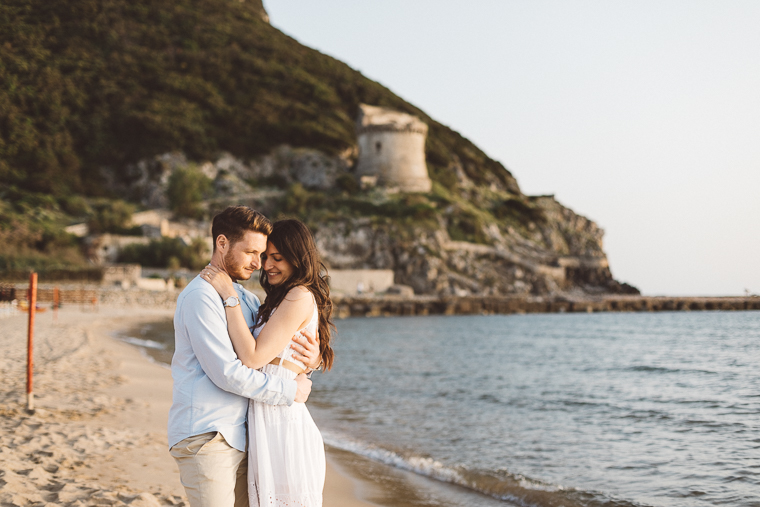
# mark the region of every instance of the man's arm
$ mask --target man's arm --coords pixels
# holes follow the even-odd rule
[[[294,351],[292,357],[295,359],[304,363],[309,370],[315,370],[319,369],[322,363],[321,352],[320,354],[318,332],[313,334],[307,330],[303,330],[294,336],[294,343],[290,346]]]
[[[298,391],[302,398],[310,390],[310,381],[301,378],[298,382],[276,377],[245,367],[236,356],[227,333],[225,317],[217,300],[217,296],[199,290],[185,298],[181,312],[181,320],[189,337],[194,352],[203,370],[212,382],[221,389],[245,397],[273,405],[293,404]]]

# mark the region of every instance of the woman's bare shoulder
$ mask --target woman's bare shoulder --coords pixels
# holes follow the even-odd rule
[[[300,285],[290,289],[285,297],[285,300],[293,302],[304,300],[310,300],[311,292],[304,286]]]
[[[288,319],[293,319],[296,321],[306,320],[311,313],[313,304],[311,295],[306,287],[298,286],[289,290],[282,302],[280,306],[282,309],[282,317]]]

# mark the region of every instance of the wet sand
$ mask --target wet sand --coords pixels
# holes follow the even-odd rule
[[[0,319],[0,369],[3,381],[0,390],[0,504],[18,506],[85,506],[104,505],[141,507],[167,505],[188,506],[176,465],[166,449],[166,420],[171,401],[172,380],[169,369],[151,359],[138,348],[112,338],[113,333],[141,322],[169,318],[172,311],[140,308],[101,308],[96,312],[86,312],[74,306],[59,311],[57,323],[51,311],[37,314],[35,330],[35,412],[29,415],[25,409],[27,315],[21,315]],[[367,480],[349,475],[350,467],[340,466],[332,452],[328,452],[328,470],[323,505],[337,507],[376,505],[360,498],[358,493],[374,491]]]

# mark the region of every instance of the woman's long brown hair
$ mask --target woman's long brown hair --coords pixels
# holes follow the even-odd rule
[[[274,223],[272,232],[268,237],[268,241],[272,243],[280,254],[293,266],[293,274],[282,283],[274,286],[270,284],[263,267],[260,274],[260,283],[267,295],[266,299],[259,309],[259,323],[262,324],[268,321],[273,310],[278,307],[291,289],[298,286],[306,287],[314,296],[318,308],[319,320],[318,330],[321,356],[325,370],[330,370],[333,364],[334,353],[331,347],[331,330],[335,327],[331,319],[333,309],[328,282],[327,270],[321,259],[312,234],[306,225],[295,219],[286,219]]]

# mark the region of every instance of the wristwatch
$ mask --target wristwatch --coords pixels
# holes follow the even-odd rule
[[[239,298],[234,296],[232,296],[223,301],[223,305],[226,309],[228,307],[230,308],[238,306],[240,303]]]

